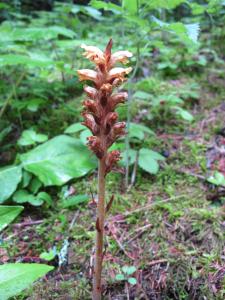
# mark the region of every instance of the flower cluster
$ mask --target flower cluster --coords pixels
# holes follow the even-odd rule
[[[120,158],[120,154],[119,151],[115,151],[107,152],[108,148],[120,137],[124,135],[126,126],[125,122],[118,122],[118,114],[114,111],[118,104],[124,103],[127,97],[127,92],[121,92],[113,93],[114,88],[123,83],[126,79],[126,75],[130,73],[132,69],[131,67],[126,68],[118,67],[113,67],[119,62],[125,64],[132,55],[129,51],[119,51],[112,54],[112,40],[110,40],[104,52],[96,47],[83,45],[81,46],[85,51],[83,55],[88,59],[93,62],[96,66],[95,70],[86,69],[78,70],[78,73],[80,81],[87,80],[93,82],[93,87],[85,85],[84,90],[87,95],[87,99],[83,103],[84,109],[82,114],[84,118],[83,124],[90,129],[93,135],[88,138],[88,146],[95,154],[100,159],[104,159],[105,163],[105,173],[111,172],[110,171]]]

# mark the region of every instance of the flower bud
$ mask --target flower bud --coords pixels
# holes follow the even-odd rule
[[[88,80],[95,81],[97,78],[97,72],[94,71],[89,69],[84,69],[76,71],[78,72],[79,80],[81,81]]]
[[[81,45],[81,47],[86,51],[82,54],[91,61],[92,61],[97,64],[102,63],[104,64],[105,61],[104,54],[100,49],[94,46],[88,46],[84,44]]]
[[[94,100],[96,97],[98,92],[95,88],[88,86],[86,86],[85,85],[84,90],[88,96],[89,97]]]
[[[84,112],[83,113],[84,120],[83,125],[84,125],[89,128],[94,135],[95,135],[99,132],[99,128],[92,114],[91,114]]]
[[[113,65],[118,62],[120,62],[124,64],[128,63],[129,60],[127,60],[133,56],[131,52],[127,51],[119,51],[112,54],[111,59],[111,65]]]
[[[92,114],[98,115],[98,110],[97,103],[95,101],[91,100],[85,100],[83,103],[83,105],[86,111],[87,110],[89,112],[94,113]]]
[[[109,152],[106,157],[106,174],[112,170],[112,169],[121,158],[120,153],[118,150],[114,150],[110,152]]]
[[[111,112],[109,113],[108,113],[105,119],[105,134],[108,134],[110,131],[113,125],[114,125],[118,118],[118,114],[115,112]]]
[[[101,159],[104,155],[104,151],[102,147],[101,148],[101,143],[99,138],[96,136],[91,136],[87,138],[88,142],[87,144],[91,151],[93,151],[98,158]]]
[[[122,92],[115,94],[111,96],[109,103],[111,111],[112,110],[114,110],[117,105],[121,103],[124,103],[128,96],[127,92]]]

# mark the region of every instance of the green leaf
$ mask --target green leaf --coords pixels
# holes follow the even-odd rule
[[[86,145],[87,143],[87,138],[92,135],[91,131],[88,129],[86,129],[82,131],[80,135],[80,139],[83,144]]]
[[[160,20],[155,17],[152,17],[152,21],[154,22],[161,27],[161,28],[173,33],[174,33],[185,42],[191,42],[189,41],[196,43],[197,41],[200,30],[200,28],[199,23],[185,24],[184,24],[180,22],[167,23]]]
[[[38,54],[33,53],[29,56],[16,54],[4,54],[0,55],[0,66],[4,66],[9,65],[13,66],[18,65],[24,65],[28,67],[44,67],[51,66],[53,65],[53,61],[50,59],[42,55],[42,56]]]
[[[88,201],[89,197],[86,195],[77,195],[75,196],[71,196],[67,198],[63,201],[62,206],[64,208],[69,208],[77,205]]]
[[[17,191],[16,191],[13,196],[13,201],[20,204],[23,203],[29,202],[30,203],[34,201],[35,201],[35,196],[31,194],[26,190],[25,189],[21,189]]]
[[[0,231],[1,231],[19,215],[23,209],[23,207],[21,206],[4,206],[0,205]]]
[[[136,269],[137,270],[135,266],[123,266],[122,269],[123,272],[128,275],[132,275],[135,271],[136,273]]]
[[[166,9],[173,9],[179,5],[187,1],[185,0],[152,0],[150,1],[145,1],[145,2],[149,7],[151,9],[161,9],[159,8]]]
[[[225,176],[221,173],[217,171],[214,174],[208,178],[207,181],[217,186],[225,186]]]
[[[87,148],[87,147],[82,144],[80,140],[65,135],[61,135],[56,137],[37,147],[29,152],[25,154],[21,155],[23,166],[26,170],[36,175],[39,179],[45,186],[54,185],[61,185],[73,178],[77,178],[81,177],[85,175],[96,167],[96,161]]]
[[[0,290],[1,300],[6,300],[18,294],[28,287],[31,284],[39,278],[43,276],[50,271],[54,269],[53,267],[47,265],[41,264],[26,264],[18,263],[14,264],[10,263],[6,264],[0,266]]]
[[[145,133],[153,135],[155,135],[155,133],[150,129],[146,126],[141,124],[134,123],[130,123],[129,132],[129,137],[132,138],[132,137],[135,138],[142,140],[144,139],[145,135]]]
[[[56,252],[52,249],[48,252],[43,252],[40,254],[40,258],[47,261],[50,261],[54,259],[56,255]]]
[[[142,91],[138,91],[134,93],[133,97],[136,98],[143,100],[150,100],[152,95],[146,92]]]
[[[24,130],[22,133],[22,135],[18,141],[18,144],[21,146],[25,146],[34,145],[36,143],[42,143],[46,141],[47,141],[48,137],[47,135],[41,134],[36,133],[33,129],[29,129],[31,130]]]
[[[90,3],[91,6],[97,9],[103,9],[107,11],[111,11],[116,14],[121,14],[122,12],[122,8],[119,6],[110,2],[107,3],[103,1],[93,0]]]
[[[16,189],[18,184],[21,180],[22,179],[22,175],[21,166],[8,166],[10,167],[5,167],[0,169],[0,203],[2,203],[6,200],[13,194]]]
[[[180,107],[176,107],[178,106],[174,107],[176,110],[176,114],[180,116],[182,118],[187,121],[192,122],[194,118],[193,118],[192,114],[191,114],[186,110]]]
[[[123,0],[122,2],[122,6],[125,10],[125,11],[129,12],[129,13],[134,15],[137,14],[137,0]]]
[[[86,127],[80,123],[75,123],[71,125],[64,131],[64,133],[69,134],[78,132],[82,130],[86,130]]]
[[[42,185],[41,181],[37,178],[33,178],[29,186],[29,190],[34,194],[36,194],[39,190]]]
[[[128,152],[129,165],[130,165],[134,164],[137,156],[137,151],[133,149],[129,149]],[[126,151],[122,151],[121,154],[122,158],[119,162],[119,164],[123,165],[121,166],[126,166],[127,155],[127,151],[125,150]]]
[[[41,192],[37,194],[36,198],[40,200],[38,201],[46,202],[49,206],[53,205],[53,202],[51,196],[46,192]]]
[[[130,277],[129,279],[128,277],[128,282],[132,285],[138,284],[137,283],[137,282],[136,278],[132,277]]]
[[[116,274],[115,278],[117,281],[121,281],[125,280],[125,276],[122,274]]]
[[[158,171],[159,170],[159,166],[157,160],[163,160],[165,159],[163,156],[156,152],[145,148],[142,148],[139,153],[139,159],[138,164],[142,169],[151,174],[156,174]]]

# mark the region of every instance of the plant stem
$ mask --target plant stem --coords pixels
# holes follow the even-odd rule
[[[94,264],[93,285],[93,290],[92,299],[95,300],[100,300],[101,298],[101,275],[102,271],[103,253],[103,245],[104,231],[105,209],[105,157],[103,157],[103,158],[99,160],[98,177],[98,199],[97,210],[96,233],[96,245],[95,260]]]
[[[23,79],[25,75],[25,73],[22,73],[22,74],[19,78],[18,80],[13,87],[13,90],[12,91],[6,100],[4,104],[1,109],[0,114],[0,119],[1,119],[7,107],[15,94],[15,90],[16,90]]]

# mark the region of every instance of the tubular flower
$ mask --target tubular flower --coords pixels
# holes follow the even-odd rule
[[[110,156],[108,156],[107,151],[108,149],[115,141],[117,139],[125,134],[125,122],[117,122],[118,118],[118,114],[115,112],[115,108],[121,103],[124,103],[128,95],[126,92],[120,92],[112,94],[114,88],[122,83],[126,80],[126,75],[130,73],[132,69],[131,67],[125,68],[114,66],[118,63],[126,64],[132,55],[132,53],[128,51],[118,51],[112,54],[112,40],[110,40],[104,52],[95,46],[80,45],[86,51],[82,54],[96,65],[96,70],[83,69],[78,71],[80,81],[87,80],[93,81],[94,86],[85,86],[84,89],[88,97],[83,103],[84,109],[83,116],[85,120],[84,120],[83,124],[90,129],[94,136],[88,138],[88,146],[96,155],[100,160],[100,157],[105,159],[105,168],[109,161],[116,163],[119,159],[118,153],[114,151],[110,152]],[[111,170],[112,168],[107,165],[107,170]]]
[[[120,62],[124,64],[125,64],[129,62],[129,58],[133,57],[132,56],[132,53],[128,51],[119,51],[112,54],[111,59],[111,63],[113,66],[116,62]]]
[[[97,78],[97,72],[94,71],[89,69],[84,69],[76,71],[78,72],[79,80],[81,81],[88,80],[95,81]]]

